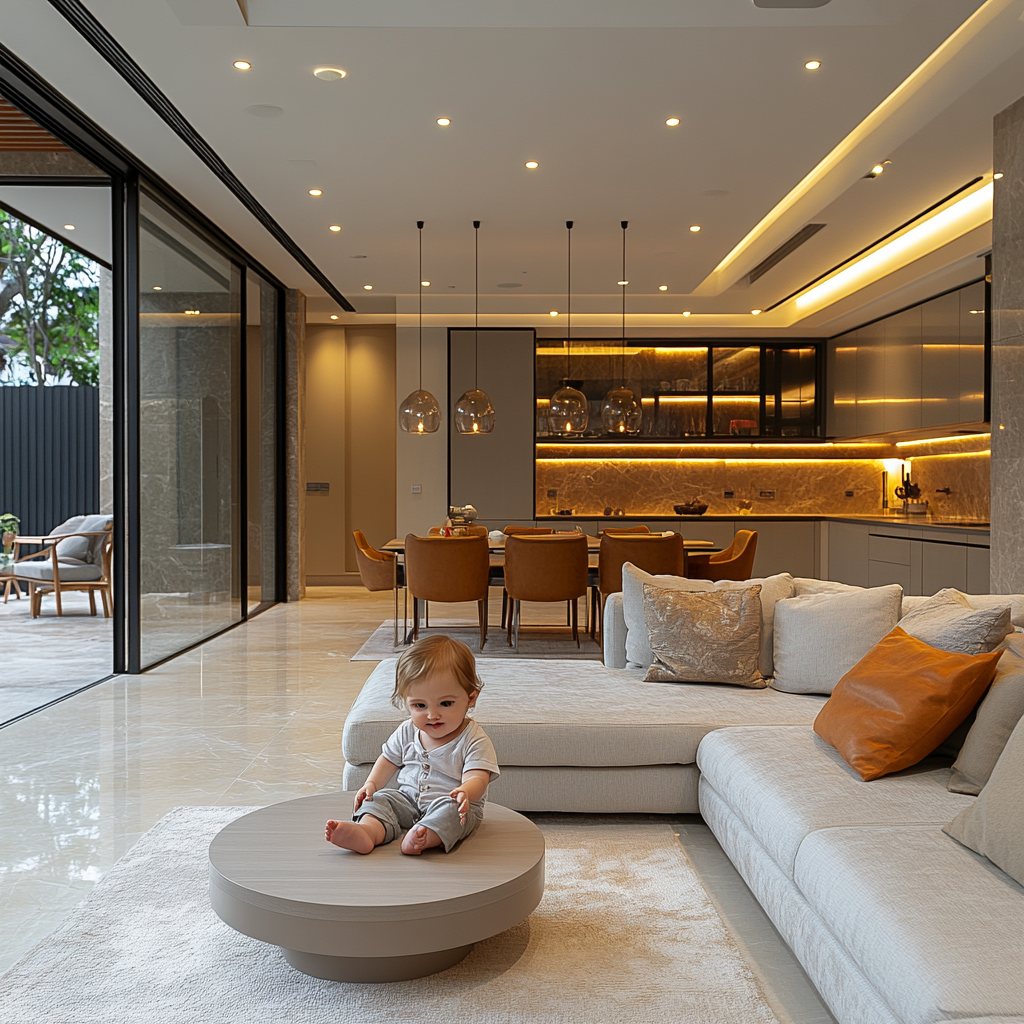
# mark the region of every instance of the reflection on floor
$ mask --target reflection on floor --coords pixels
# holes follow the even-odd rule
[[[97,615],[91,617],[87,593],[73,592],[62,595],[63,616],[57,617],[53,596],[44,597],[40,617],[31,618],[27,594],[20,600],[11,595],[6,604],[0,603],[0,722],[7,721],[109,675],[112,663],[112,620],[103,618],[101,603],[97,597]]]
[[[348,660],[381,622],[392,615],[391,594],[369,594],[360,588],[316,588],[304,602],[275,607],[242,626],[143,675],[109,680],[2,730],[3,770],[0,810],[4,824],[0,877],[4,914],[0,969],[4,969],[46,934],[132,844],[173,806],[191,804],[260,804],[339,788],[342,774],[341,733],[348,708],[375,664]],[[680,840],[752,963],[757,967],[780,1017],[801,1024],[827,1024],[832,1020],[803,973],[698,817],[678,821]],[[475,621],[475,606],[445,606],[445,616]],[[564,609],[533,608],[530,621],[557,621]]]

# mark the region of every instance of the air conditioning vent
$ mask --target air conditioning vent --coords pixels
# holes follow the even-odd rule
[[[812,223],[807,225],[775,250],[751,271],[748,276],[748,283],[752,284],[812,237],[826,225],[822,223]]]

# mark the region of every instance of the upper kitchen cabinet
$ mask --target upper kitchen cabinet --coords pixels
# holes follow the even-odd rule
[[[985,418],[985,283],[979,281],[829,340],[827,352],[828,405],[826,430],[829,437],[860,436],[980,423]]]

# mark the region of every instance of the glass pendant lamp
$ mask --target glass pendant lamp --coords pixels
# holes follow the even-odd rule
[[[620,383],[609,390],[604,399],[601,412],[602,425],[607,433],[614,435],[630,435],[638,433],[641,427],[643,414],[641,401],[634,391],[625,385],[625,351],[626,339],[625,306],[626,287],[628,283],[626,276],[626,254],[625,233],[629,221],[622,221],[622,277],[619,284],[622,289],[622,337]]]
[[[440,410],[436,398],[428,391],[422,389],[422,298],[423,294],[422,251],[422,231],[425,223],[418,220],[417,225],[419,233],[419,366],[419,387],[404,399],[399,410],[399,421],[401,429],[406,432],[416,434],[434,433],[438,430],[440,422]]]
[[[568,249],[567,268],[567,346],[566,375],[562,382],[562,386],[551,396],[548,414],[548,423],[550,431],[565,436],[580,436],[587,428],[589,421],[589,411],[586,396],[572,385],[576,382],[571,380],[571,237],[572,221],[566,221]]]
[[[475,237],[475,294],[474,317],[474,388],[464,392],[457,402],[454,411],[454,422],[459,434],[481,434],[493,432],[495,419],[495,411],[488,395],[478,387],[478,304],[479,296],[478,273],[479,269],[478,244],[480,221],[474,221]]]

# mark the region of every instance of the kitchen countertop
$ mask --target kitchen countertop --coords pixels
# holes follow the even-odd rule
[[[838,515],[742,513],[738,511],[731,514],[706,514],[702,516],[647,515],[606,516],[599,514],[579,514],[571,516],[537,516],[535,521],[549,523],[584,520],[605,523],[623,522],[630,523],[696,521],[727,522],[748,519],[755,521],[770,521],[843,522],[875,525],[882,524],[909,527],[927,528],[967,529],[988,532],[990,524],[986,521],[958,519],[945,519],[928,515],[913,515],[907,516],[895,514],[860,515],[842,516]]]

